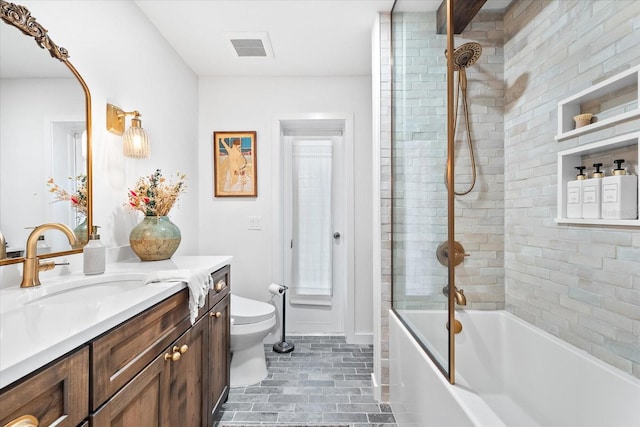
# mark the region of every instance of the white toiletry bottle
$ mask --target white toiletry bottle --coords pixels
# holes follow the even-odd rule
[[[602,179],[602,218],[611,219],[638,219],[638,177],[634,175],[629,175],[622,165],[625,161],[624,159],[614,160],[617,166],[613,171],[612,175]]]
[[[51,252],[51,248],[47,243],[45,240],[45,236],[44,235],[40,235],[37,242],[36,247],[36,254],[38,255],[42,255],[47,254]]]
[[[597,170],[592,174],[592,178],[584,181],[582,189],[582,217],[586,219],[597,219],[601,218],[601,203],[602,183],[602,179],[604,176],[604,172],[600,171],[600,167],[602,167],[602,163],[596,163],[593,165]]]
[[[92,233],[90,233],[88,243],[84,246],[83,253],[83,272],[87,275],[100,274],[105,272],[106,249],[100,240],[100,235],[96,233],[98,232],[98,226],[92,226]]]
[[[584,173],[585,166],[574,167],[580,172],[576,176],[576,180],[568,181],[567,184],[567,196],[566,217],[571,218],[578,219],[582,218],[582,197],[583,183],[587,176]]]

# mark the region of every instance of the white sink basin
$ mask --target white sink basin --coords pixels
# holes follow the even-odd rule
[[[118,273],[116,274],[106,274],[94,276],[86,276],[65,280],[61,278],[51,282],[44,282],[38,287],[23,289],[16,289],[9,293],[5,293],[0,300],[0,313],[5,313],[15,310],[40,307],[50,307],[60,305],[66,305],[70,307],[85,305],[90,305],[97,302],[103,302],[115,299],[126,299],[128,295],[146,286],[167,286],[162,283],[144,284],[148,275],[144,273]]]
[[[30,300],[24,304],[24,306],[36,304],[73,304],[80,303],[89,299],[99,299],[118,296],[119,298],[124,293],[134,290],[144,285],[144,279],[139,280],[121,280],[103,281],[92,284],[87,284],[74,287],[43,295]]]

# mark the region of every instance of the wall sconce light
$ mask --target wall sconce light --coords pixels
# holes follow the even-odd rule
[[[107,106],[107,130],[117,135],[124,135],[123,148],[123,152],[126,157],[139,158],[146,158],[150,157],[150,145],[148,136],[141,126],[141,115],[138,111],[126,112],[118,107],[108,103]],[[131,127],[124,133],[125,125],[125,117],[132,114]]]

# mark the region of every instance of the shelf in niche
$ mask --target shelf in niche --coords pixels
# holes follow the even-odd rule
[[[631,68],[627,70],[588,88],[572,96],[561,100],[558,104],[558,125],[557,134],[554,140],[561,141],[578,136],[609,127],[622,122],[640,117],[640,65]],[[581,110],[581,105],[586,102],[593,101],[626,88],[631,88],[635,86],[635,98],[636,108],[576,129],[573,117],[579,114],[586,112]]]
[[[566,218],[567,192],[567,182],[575,179],[576,173],[574,166],[583,164],[582,159],[591,156],[601,154],[604,156],[616,150],[627,148],[631,149],[635,148],[636,157],[632,159],[627,159],[627,163],[633,165],[633,172],[637,175],[640,168],[640,152],[638,149],[640,145],[640,132],[636,132],[615,137],[580,146],[567,150],[562,151],[558,153],[558,173],[557,206],[558,218],[554,219],[557,224],[572,224],[614,226],[640,227],[640,219],[627,220],[605,219],[582,219]],[[640,204],[640,186],[639,184],[638,199]]]

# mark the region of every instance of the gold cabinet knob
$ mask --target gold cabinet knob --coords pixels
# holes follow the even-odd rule
[[[220,280],[215,284],[214,289],[216,292],[220,292],[221,291],[226,287],[226,283],[224,280]]]
[[[189,346],[185,344],[181,346],[174,346],[173,349],[173,353],[178,352],[182,354],[186,353],[189,347],[187,347]]]
[[[171,353],[166,353],[164,356],[165,361],[170,361],[168,360],[175,362],[181,359],[181,354],[179,351],[175,351]]]
[[[210,317],[220,318],[222,314],[221,312],[211,312],[210,315]]]

